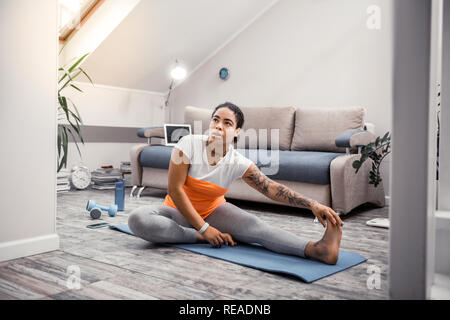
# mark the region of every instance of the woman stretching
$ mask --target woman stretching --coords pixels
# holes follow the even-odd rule
[[[332,209],[304,196],[265,176],[254,163],[234,149],[233,144],[244,124],[244,115],[236,105],[227,102],[216,107],[212,114],[208,135],[193,134],[182,137],[172,150],[168,176],[168,193],[163,204],[142,206],[132,211],[128,221],[130,228],[135,235],[151,242],[180,243],[208,242],[215,248],[224,245],[236,245],[235,240],[249,243],[256,242],[268,249],[280,253],[300,256],[306,258],[312,258],[328,264],[336,264],[338,257],[342,231],[342,220]],[[326,229],[323,238],[316,242],[306,240],[288,231],[269,225],[256,216],[226,201],[224,197],[232,181],[240,176],[247,184],[269,198],[295,206],[309,208]]]

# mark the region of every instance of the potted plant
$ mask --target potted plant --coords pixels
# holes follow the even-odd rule
[[[355,168],[357,173],[361,167],[364,162],[368,159],[372,159],[372,166],[371,170],[369,174],[369,184],[373,184],[376,188],[382,180],[380,172],[380,168],[382,160],[390,153],[390,148],[391,138],[389,132],[385,132],[387,133],[382,137],[377,137],[375,141],[361,148],[361,156],[359,160],[355,160],[352,164],[353,168]]]
[[[84,141],[81,132],[82,119],[74,102],[68,97],[63,94],[63,90],[69,87],[81,92],[84,92],[74,84],[75,79],[82,74],[93,84],[93,83],[89,75],[79,66],[89,54],[87,53],[80,58],[71,59],[68,63],[63,66],[58,68],[59,77],[58,84],[58,135],[57,139],[58,149],[58,165],[57,172],[59,172],[63,167],[66,168],[68,151],[68,140],[69,134],[73,139],[81,158],[81,153],[77,141],[77,137],[80,142],[84,144]],[[59,56],[64,48],[64,47],[60,49]],[[68,121],[65,123],[62,121]]]

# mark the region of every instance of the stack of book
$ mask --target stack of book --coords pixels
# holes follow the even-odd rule
[[[130,187],[132,186],[131,177],[131,172],[132,174],[131,167],[131,162],[127,161],[122,161],[120,165],[120,170],[124,179],[125,179],[125,187]]]
[[[94,189],[103,190],[111,189],[115,189],[115,182],[116,178],[122,178],[122,174],[120,170],[111,166],[102,166],[102,167],[91,172],[91,177],[93,184],[90,186]]]
[[[56,187],[57,193],[68,192],[70,189],[70,183],[69,179],[70,173],[68,169],[62,168],[57,174],[57,185]]]

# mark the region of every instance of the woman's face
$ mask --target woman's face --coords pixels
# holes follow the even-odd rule
[[[235,115],[233,111],[226,107],[222,107],[217,110],[214,114],[210,122],[209,131],[209,136],[212,142],[220,140],[227,144],[231,143],[235,137],[239,134],[240,128],[236,129],[237,124],[237,120]]]

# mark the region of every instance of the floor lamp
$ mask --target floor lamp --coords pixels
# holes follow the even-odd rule
[[[177,80],[183,80],[186,76],[187,73],[185,68],[180,65],[178,61],[178,59],[176,59],[174,67],[171,70],[170,74],[171,78],[171,82],[169,87],[169,91],[165,102],[164,109],[165,110],[166,110],[167,106],[168,108],[170,95],[172,91],[174,83]],[[169,110],[169,117],[168,122],[171,123],[171,113]]]

